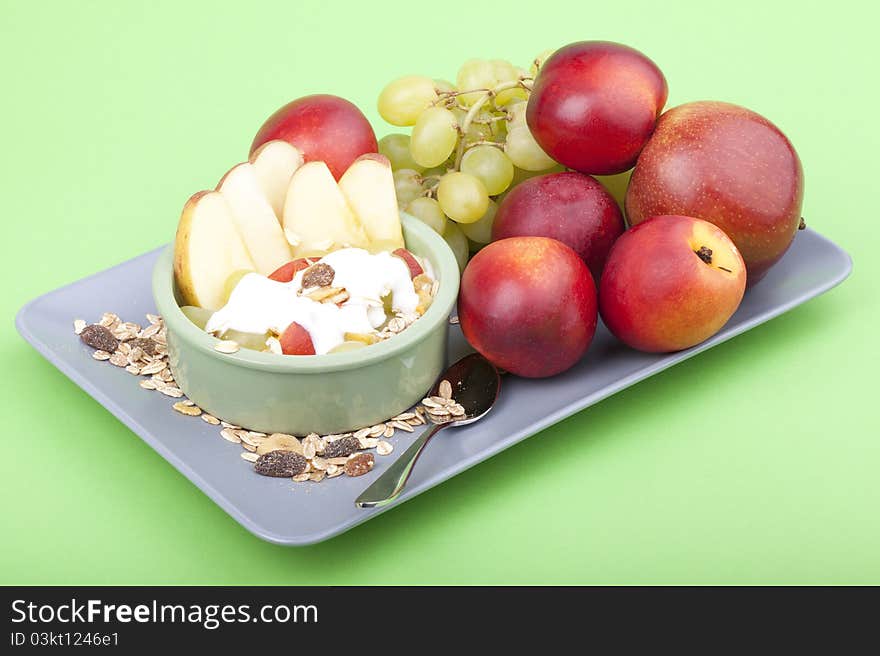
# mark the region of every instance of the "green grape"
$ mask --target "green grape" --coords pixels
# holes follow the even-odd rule
[[[456,86],[461,90],[484,89],[491,89],[496,85],[495,76],[495,70],[493,64],[487,61],[478,59],[471,59],[462,64],[457,74],[456,81]],[[463,105],[471,105],[484,95],[483,91],[463,94],[457,97]]]
[[[456,87],[450,82],[446,80],[442,79],[434,79],[434,84],[435,90],[439,93],[443,92],[447,92],[447,93],[456,91]]]
[[[460,223],[470,223],[478,220],[486,212],[489,201],[488,193],[483,183],[476,176],[463,172],[450,172],[442,178],[437,189],[437,198],[441,208],[448,217]]]
[[[411,201],[405,206],[405,211],[418,219],[430,227],[439,234],[443,234],[448,219],[441,209],[439,203],[434,199],[426,196],[422,196]]]
[[[214,312],[211,310],[205,308],[194,306],[182,306],[180,309],[189,320],[200,329],[204,330],[208,321]]]
[[[540,53],[533,61],[530,67],[530,73],[532,77],[535,77],[540,69],[551,55],[555,52],[555,49],[547,49]]]
[[[492,238],[492,229],[498,206],[497,203],[490,199],[488,207],[484,215],[479,219],[472,223],[460,225],[461,230],[469,240],[478,244],[484,245],[490,242]]]
[[[495,85],[518,80],[518,72],[515,66],[507,60],[490,60],[488,64],[491,64],[495,81]]]
[[[445,164],[427,169],[422,172],[422,178],[426,180],[430,178],[434,178],[439,179],[448,172],[449,168]]]
[[[393,173],[393,177],[396,194],[399,206],[403,206],[424,193],[422,185],[422,180],[418,171],[410,169],[401,169]]]
[[[467,238],[456,223],[449,221],[442,236],[452,250],[454,254],[461,272],[463,272],[467,264],[469,257],[469,246]]]
[[[432,79],[424,76],[406,76],[390,82],[381,92],[378,99],[378,110],[383,119],[395,126],[411,126],[415,124],[420,114],[438,98]]]
[[[448,158],[455,148],[458,140],[458,122],[453,111],[440,107],[431,107],[420,114],[413,129],[410,142],[410,150],[414,160],[424,167],[434,167],[440,165]]]
[[[508,188],[513,178],[514,168],[510,160],[501,149],[490,145],[481,145],[470,149],[465,154],[462,160],[460,171],[476,176],[484,185],[489,196],[500,194]]]
[[[227,277],[224,283],[223,293],[224,305],[228,302],[231,295],[235,288],[244,276],[254,271],[242,269],[240,270],[236,270]]]
[[[224,332],[221,336],[222,339],[235,341],[243,348],[259,351],[266,349],[266,341],[269,336],[269,333],[264,334],[248,333],[230,329]]]
[[[482,249],[486,244],[479,243],[472,240],[468,238],[468,244],[470,257],[471,257]]]
[[[342,353],[354,351],[359,350],[366,347],[368,345],[362,342],[352,341],[345,341],[330,349],[327,353]]]
[[[512,130],[518,127],[527,127],[526,116],[527,102],[517,102],[505,107],[508,114],[507,130],[508,134]]]
[[[503,90],[497,93],[493,101],[495,106],[499,108],[505,107],[512,104],[528,100],[529,96],[529,91],[522,87],[518,86],[513,88]]]
[[[508,131],[507,140],[505,144],[505,152],[516,167],[531,171],[541,171],[552,167],[557,163],[543,151],[533,137],[528,127],[516,127]]]
[[[378,141],[378,145],[379,153],[387,157],[391,164],[393,171],[404,169],[411,169],[420,172],[424,169],[412,158],[409,147],[410,141],[410,136],[405,134],[396,133],[387,135]]]

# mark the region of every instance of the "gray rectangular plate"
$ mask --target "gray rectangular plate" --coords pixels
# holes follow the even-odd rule
[[[703,344],[681,353],[662,355],[643,354],[622,346],[600,325],[588,354],[576,367],[559,376],[538,381],[506,376],[498,404],[487,418],[432,445],[421,458],[406,491],[395,503],[380,509],[357,509],[352,502],[414,438],[398,430],[394,438],[396,453],[387,458],[379,458],[372,474],[357,478],[341,477],[318,484],[301,484],[258,476],[240,456],[241,448],[218,437],[218,428],[170,411],[170,398],[140,389],[137,379],[123,370],[94,360],[72,331],[72,319],[97,320],[104,311],[116,312],[125,320],[143,322],[145,313],[155,312],[150,288],[151,274],[159,249],[34,299],[19,312],[16,322],[21,335],[54,365],[110,411],[243,526],[262,539],[284,545],[306,545],[331,538],[444,481],[558,421],[664,369],[777,316],[841,283],[851,271],[852,261],[844,251],[814,231],[799,232],[789,253],[745,298],[740,308],[721,332]],[[470,350],[457,327],[451,329],[448,359],[455,360]]]

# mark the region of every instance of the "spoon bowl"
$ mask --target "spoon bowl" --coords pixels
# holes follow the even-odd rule
[[[444,428],[464,426],[476,422],[487,414],[493,407],[500,391],[500,374],[493,364],[481,355],[474,353],[459,360],[448,368],[429,392],[428,396],[441,396],[440,389],[442,382],[448,381],[452,389],[452,399],[465,410],[465,414],[458,418],[453,417],[442,423],[438,423],[424,431],[404,453],[375,481],[356,499],[355,506],[366,508],[382,506],[396,499],[403,490],[416,462],[431,438]]]

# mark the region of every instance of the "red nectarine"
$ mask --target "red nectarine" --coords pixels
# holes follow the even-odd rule
[[[540,236],[554,238],[573,248],[589,267],[594,279],[598,282],[608,254],[614,242],[623,232],[625,227],[620,209],[612,196],[592,177],[574,172],[561,172],[530,178],[517,186],[508,193],[498,207],[492,230],[493,241],[515,236]]]
[[[666,101],[668,90],[665,78],[655,63],[637,50],[617,43],[598,41],[585,41],[571,44],[556,51],[543,65],[536,76],[527,109],[527,123],[536,141],[549,156],[563,165],[584,173],[606,175],[620,173],[632,167],[654,129],[658,117]]]
[[[464,336],[474,348],[499,367],[523,377],[547,377],[569,369],[584,355],[596,329],[597,313],[595,285],[588,269],[576,252],[558,240],[541,237],[514,237],[491,243],[475,254],[463,273],[458,304],[458,315]]]
[[[264,143],[276,139],[287,141],[298,148],[303,154],[305,161],[324,161],[338,181],[358,156],[378,151],[378,144],[372,127],[361,111],[351,102],[335,95],[319,94],[302,97],[283,106],[268,118],[258,131],[251,146],[251,154]]]
[[[599,308],[604,323],[613,334],[631,347],[648,352],[665,352],[681,350],[696,345],[718,332],[735,312],[743,297],[746,281],[745,265],[735,245],[717,226],[702,220],[684,216],[656,216],[623,233],[612,249],[599,285]]]

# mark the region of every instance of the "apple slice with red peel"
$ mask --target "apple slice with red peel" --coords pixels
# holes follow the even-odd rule
[[[232,272],[239,270],[254,270],[254,265],[236,227],[229,207],[222,195],[215,191],[200,191],[192,196],[184,206],[176,234],[174,253],[174,274],[184,304],[214,310],[218,309],[225,303],[225,283]]]
[[[400,258],[405,262],[409,269],[411,276],[413,279],[419,275],[423,274],[424,270],[415,257],[411,252],[404,248],[399,248],[393,251],[393,255],[394,255]]]
[[[314,262],[307,258],[298,258],[281,266],[278,269],[268,276],[271,279],[280,282],[291,282],[298,272],[307,268]]]
[[[303,326],[293,321],[285,330],[282,334],[279,340],[281,345],[282,353],[286,355],[315,355],[314,345],[309,333]]]
[[[304,163],[302,151],[285,141],[273,140],[262,145],[251,154],[249,161],[254,167],[259,183],[280,224],[283,214],[283,207],[290,180],[295,171]]]
[[[363,225],[373,251],[393,250],[404,246],[399,211],[390,161],[383,154],[371,153],[359,156],[339,180],[339,187],[352,209]]]
[[[258,272],[267,275],[289,260],[291,256],[290,248],[276,217],[259,183],[254,165],[247,162],[237,165],[225,174],[218,184],[217,189],[223,196],[229,205],[234,221],[255,265]]]
[[[332,250],[344,247],[366,248],[369,243],[364,228],[353,212],[325,163],[316,161],[304,164],[292,176],[285,201],[283,216],[283,231],[292,246],[296,256],[322,256]]]

